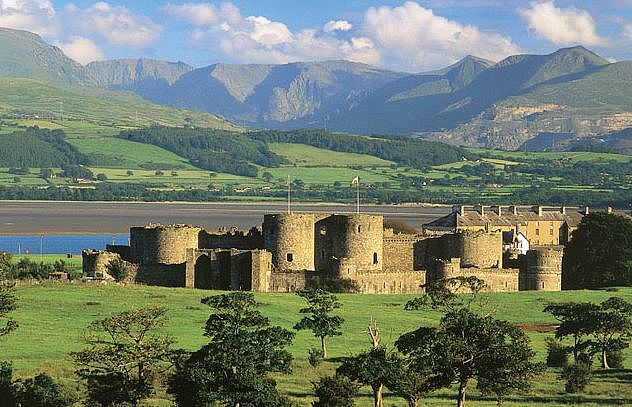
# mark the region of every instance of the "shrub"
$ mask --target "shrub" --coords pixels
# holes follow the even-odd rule
[[[120,282],[125,280],[129,276],[129,271],[127,266],[123,260],[119,259],[114,259],[109,262],[106,266],[108,274],[114,278],[116,282]]]
[[[20,401],[22,406],[37,407],[60,407],[72,405],[74,401],[69,399],[64,393],[59,385],[46,373],[41,373],[33,378],[29,378],[21,382],[17,385]]]
[[[624,364],[625,356],[622,350],[611,350],[607,352],[607,358],[608,364],[610,368],[618,369],[622,369],[624,368]]]
[[[546,363],[548,367],[566,367],[568,364],[568,348],[560,341],[554,338],[550,337],[546,339],[547,352],[547,356]]]
[[[323,353],[321,349],[317,348],[310,348],[308,352],[308,360],[309,364],[313,367],[317,367],[322,361],[323,359]]]
[[[360,288],[357,282],[351,279],[343,278],[330,278],[328,279],[320,280],[316,280],[312,281],[313,288],[317,288],[332,293],[356,293],[360,292]]]
[[[102,173],[100,173],[96,175],[96,179],[99,181],[106,181],[108,179],[106,174]]]
[[[12,382],[12,367],[11,363],[7,362],[0,362],[0,406],[4,406],[9,407],[18,406],[15,388]]]
[[[354,400],[359,388],[356,384],[351,381],[348,377],[340,375],[323,377],[317,382],[312,382],[314,389],[316,399],[312,404],[313,407],[350,407],[355,405]]]
[[[568,393],[573,393],[582,392],[592,379],[592,371],[590,365],[580,362],[579,362],[565,368],[562,374],[562,378],[566,380],[565,391]]]

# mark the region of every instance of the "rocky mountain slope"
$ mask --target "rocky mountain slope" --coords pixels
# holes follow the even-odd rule
[[[48,45],[34,34],[0,28],[0,77],[27,77],[60,86],[83,87],[88,86],[131,91],[152,102],[178,108],[219,114],[240,124],[280,129],[299,128],[322,128],[367,134],[382,133],[406,134],[453,144],[508,149],[524,148],[555,149],[580,143],[598,144],[603,136],[632,126],[632,62],[611,63],[581,46],[559,50],[549,55],[515,55],[495,63],[471,56],[441,70],[415,74],[389,71],[362,64],[343,61],[301,62],[279,65],[250,64],[246,65],[218,64],[195,69],[185,63],[135,59],[95,62],[84,67],[64,56],[58,48]]]

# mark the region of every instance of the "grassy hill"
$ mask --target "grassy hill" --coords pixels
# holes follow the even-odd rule
[[[135,286],[111,286],[76,284],[43,284],[45,285],[19,287],[20,308],[11,315],[20,323],[20,328],[3,339],[0,345],[4,359],[13,361],[17,376],[27,376],[46,371],[71,388],[78,386],[68,353],[82,348],[82,331],[92,321],[134,306],[156,303],[168,306],[170,321],[165,331],[177,338],[177,346],[189,350],[198,349],[206,340],[202,335],[205,321],[209,314],[209,308],[199,303],[201,298],[218,292],[188,289]],[[299,331],[293,344],[289,349],[294,357],[293,374],[276,376],[280,390],[299,406],[310,406],[312,389],[310,382],[323,375],[331,374],[337,364],[335,357],[346,356],[367,349],[370,344],[365,328],[372,317],[378,321],[383,344],[390,348],[399,335],[421,326],[437,325],[440,313],[436,311],[404,311],[403,305],[412,295],[359,295],[348,294],[339,296],[342,303],[340,314],[345,320],[342,336],[333,338],[328,343],[332,359],[315,369],[307,363],[308,348],[318,347],[319,341],[306,331]],[[497,317],[518,325],[526,331],[537,354],[536,359],[544,362],[546,353],[545,338],[550,337],[556,320],[541,311],[549,302],[570,301],[587,301],[600,302],[613,295],[632,300],[632,289],[624,288],[612,292],[594,291],[496,293],[490,295],[490,306],[497,310]],[[628,386],[632,361],[632,350],[625,349],[627,359],[624,363],[628,369],[602,373],[598,371],[594,382],[588,386],[586,392],[575,395],[565,395],[558,369],[549,369],[537,380],[531,393],[511,396],[504,402],[506,406],[544,405],[553,406],[580,404],[589,406],[606,405],[627,405],[632,403],[632,386]],[[299,308],[303,305],[300,298],[293,294],[271,293],[258,293],[256,297],[265,316],[269,317],[272,323],[290,329],[300,319]],[[453,388],[435,392],[423,401],[423,405],[444,406],[453,403],[457,391]],[[472,387],[468,392],[468,405],[481,406],[496,405],[490,396],[483,396]],[[171,404],[161,389],[156,396],[143,405],[148,406],[167,406]],[[406,407],[404,400],[386,392],[385,403],[390,406]],[[368,388],[363,388],[358,406],[372,406]]]
[[[4,118],[7,123],[27,124],[19,119],[38,119],[52,123],[55,127],[63,129],[71,136],[114,135],[121,130],[155,124],[175,126],[180,126],[186,123],[202,127],[237,130],[238,128],[230,123],[211,114],[193,112],[168,108],[150,103],[135,95],[97,89],[78,89],[68,90],[55,87],[35,80],[19,78],[0,78],[0,93],[2,97],[0,104],[0,118]]]

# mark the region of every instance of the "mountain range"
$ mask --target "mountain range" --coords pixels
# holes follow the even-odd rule
[[[59,49],[46,43],[37,34],[0,28],[0,77],[26,77],[61,87],[80,88],[89,87],[131,92],[156,104],[216,114],[243,125],[281,129],[300,128],[320,128],[364,134],[385,133],[410,135],[460,145],[510,149],[525,148],[556,149],[575,144],[621,143],[621,134],[626,135],[625,129],[632,127],[632,61],[611,63],[582,46],[562,49],[548,55],[514,55],[496,63],[472,56],[440,70],[415,74],[386,70],[363,64],[344,61],[300,62],[278,65],[256,64],[215,64],[207,67],[195,68],[182,62],[170,62],[145,59],[130,59],[94,62],[83,66],[66,57]]]

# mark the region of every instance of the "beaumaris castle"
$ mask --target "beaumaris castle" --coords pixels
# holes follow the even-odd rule
[[[199,227],[186,225],[150,225],[130,228],[130,244],[126,246],[108,246],[105,251],[87,250],[83,253],[84,271],[90,276],[107,276],[107,264],[116,258],[124,261],[130,271],[130,280],[141,284],[226,290],[247,290],[267,292],[286,292],[321,284],[328,279],[349,279],[354,281],[362,293],[417,293],[425,283],[444,278],[460,276],[475,276],[484,280],[491,291],[543,290],[555,291],[561,289],[563,247],[589,208],[499,207],[473,207],[457,206],[449,214],[425,225],[419,233],[401,233],[384,227],[383,215],[360,214],[282,213],[265,215],[262,224],[247,231],[230,230],[211,233]]]

